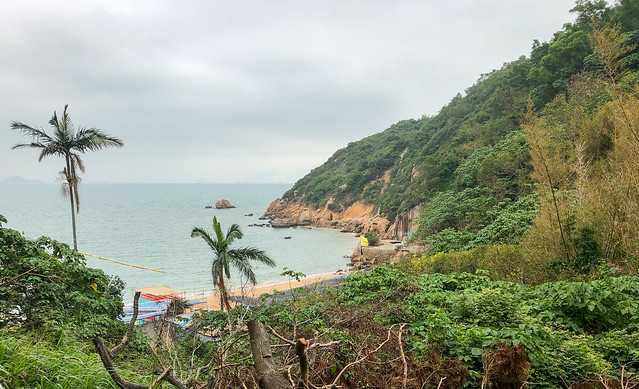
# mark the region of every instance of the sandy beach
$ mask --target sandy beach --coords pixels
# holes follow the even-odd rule
[[[260,284],[253,286],[249,285],[243,288],[232,289],[229,294],[231,297],[237,297],[258,298],[263,295],[278,292],[282,292],[301,287],[306,287],[314,285],[318,285],[344,276],[349,273],[342,271],[309,275],[299,280],[284,280]],[[166,286],[156,286],[138,289],[143,293],[158,295],[170,295],[179,296],[191,300],[199,300],[200,302],[193,305],[192,310],[216,310],[220,309],[220,298],[219,293],[215,291],[200,293],[184,293]]]
[[[306,287],[332,280],[345,275],[345,272],[331,272],[318,274],[309,275],[299,280],[286,280],[260,284],[253,286],[249,285],[244,288],[232,289],[228,295],[235,297],[241,297],[258,298],[263,295],[277,292],[281,292],[300,287]],[[215,310],[220,309],[220,298],[218,292],[214,291],[206,296],[206,301],[200,304],[194,305],[193,310],[200,310],[204,309],[209,310],[213,309]]]

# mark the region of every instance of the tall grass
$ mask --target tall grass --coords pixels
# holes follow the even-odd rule
[[[0,382],[9,388],[116,388],[97,356],[93,351],[89,344],[82,343],[72,337],[62,335],[54,341],[44,338],[39,338],[32,333],[28,335],[0,331]],[[126,369],[118,369],[122,375],[126,377],[134,378],[139,382],[145,382],[149,380],[139,378],[135,373]]]

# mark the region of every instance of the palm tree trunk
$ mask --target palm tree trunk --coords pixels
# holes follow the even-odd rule
[[[70,158],[67,154],[66,159],[66,176],[67,182],[69,189],[69,194],[71,210],[72,220],[73,245],[75,251],[77,251],[77,239],[76,226],[75,203],[75,194],[73,182],[73,178],[71,176],[71,167]]]
[[[225,286],[223,273],[221,274],[220,275],[219,285],[220,293],[220,298],[221,310],[227,309],[225,310],[230,311],[231,307],[229,302],[228,299],[228,294]]]

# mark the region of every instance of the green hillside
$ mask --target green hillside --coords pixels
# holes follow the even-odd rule
[[[533,41],[531,53],[483,76],[463,94],[459,94],[434,116],[400,121],[382,132],[349,144],[297,182],[283,197],[318,207],[333,199],[331,206],[338,210],[362,199],[377,206],[381,214],[392,220],[418,205],[424,206],[417,238],[434,242],[458,241],[459,248],[471,245],[475,242],[515,242],[533,219],[536,206],[530,176],[531,168],[526,140],[520,127],[529,104],[538,112],[555,97],[564,93],[572,77],[582,72],[596,70],[599,65],[592,53],[591,33],[595,26],[617,24],[628,42],[639,42],[639,6],[637,1],[622,1],[610,7],[603,1],[579,1],[573,10],[577,17],[574,23],[567,24],[548,42]],[[628,57],[628,66],[636,70],[639,56],[636,51]],[[389,179],[385,184],[384,175],[387,171]]]

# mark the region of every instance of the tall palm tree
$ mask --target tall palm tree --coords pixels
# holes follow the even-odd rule
[[[124,145],[123,141],[117,138],[109,136],[99,129],[82,127],[75,131],[68,114],[68,105],[65,105],[63,115],[60,119],[55,111],[49,122],[53,132],[51,136],[42,129],[33,127],[21,122],[11,122],[11,128],[33,138],[29,143],[16,144],[12,149],[25,148],[34,148],[40,151],[38,162],[42,161],[45,157],[56,156],[64,158],[65,166],[59,175],[63,182],[63,191],[70,199],[74,248],[77,252],[76,212],[79,212],[80,201],[78,188],[79,180],[78,171],[85,173],[85,167],[80,155],[90,151],[95,151],[110,147],[120,147]]]
[[[213,252],[213,260],[211,269],[214,286],[219,289],[221,309],[225,309],[230,310],[228,294],[225,283],[225,278],[230,278],[230,267],[233,267],[241,273],[252,285],[256,285],[256,277],[251,262],[254,261],[265,264],[271,267],[275,267],[275,262],[263,251],[252,247],[248,247],[233,249],[229,248],[236,239],[241,239],[243,235],[238,224],[232,224],[226,233],[223,233],[221,225],[215,216],[212,223],[214,235],[210,235],[204,228],[194,227],[191,234],[191,238],[198,237],[203,239]]]

